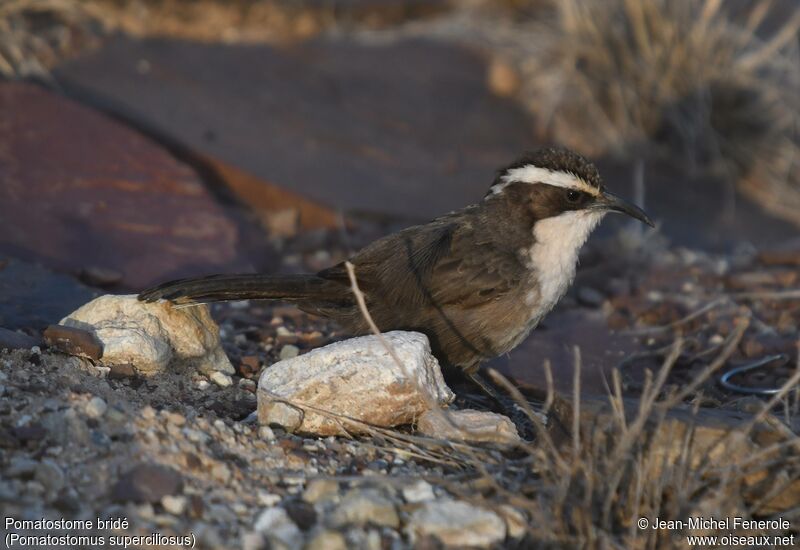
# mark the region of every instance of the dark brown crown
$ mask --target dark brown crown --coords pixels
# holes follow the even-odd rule
[[[590,185],[598,188],[602,187],[602,180],[596,167],[584,157],[567,149],[555,148],[544,148],[531,152],[527,152],[509,166],[499,170],[493,184],[502,183],[502,178],[510,170],[530,165],[556,172],[566,172],[580,178]]]

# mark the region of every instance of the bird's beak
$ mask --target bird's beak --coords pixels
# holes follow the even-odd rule
[[[654,224],[644,211],[636,205],[609,192],[603,191],[597,198],[592,208],[594,209],[618,212],[628,215],[654,228]]]

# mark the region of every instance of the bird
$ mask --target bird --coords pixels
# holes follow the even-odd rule
[[[434,355],[442,365],[459,369],[492,396],[477,371],[483,362],[506,353],[521,343],[563,296],[575,277],[580,248],[607,213],[623,213],[653,227],[653,222],[641,208],[607,191],[594,164],[575,152],[560,148],[544,148],[527,153],[498,171],[485,196],[476,203],[378,239],[348,258],[369,312],[380,331],[400,330],[421,332],[428,337]],[[276,300],[293,303],[301,310],[332,319],[353,336],[370,333],[370,327],[355,298],[345,261],[314,274],[273,275],[263,274],[215,275],[171,281],[141,292],[139,299],[145,302],[167,300],[181,305],[236,300]]]

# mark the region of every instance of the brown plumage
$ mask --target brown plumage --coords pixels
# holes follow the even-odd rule
[[[557,178],[550,184],[543,181],[505,181],[501,189],[490,193],[482,201],[424,224],[411,227],[373,242],[350,259],[371,314],[380,330],[415,330],[426,334],[439,361],[473,374],[483,360],[505,353],[517,345],[549,310],[574,276],[574,259],[568,254],[564,256],[557,243],[536,243],[536,222],[576,212],[598,217],[581,230],[588,234],[606,210],[615,208],[599,205],[608,197],[573,189]],[[222,275],[174,281],[143,292],[139,298],[146,301],[164,299],[185,303],[246,299],[282,300],[295,303],[300,309],[334,319],[353,335],[368,333],[368,328],[351,293],[349,277],[343,263],[312,275],[271,276],[267,275]],[[577,155],[560,150],[548,150],[525,157],[499,174],[528,165],[571,176],[602,191],[595,167]],[[530,265],[540,257],[545,264],[555,251],[557,266]],[[579,248],[586,236],[579,237],[565,246]],[[552,278],[558,283],[552,292]]]

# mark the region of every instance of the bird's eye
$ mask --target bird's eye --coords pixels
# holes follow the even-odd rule
[[[581,196],[581,192],[572,190],[567,192],[567,200],[572,203],[576,203],[580,200]]]

